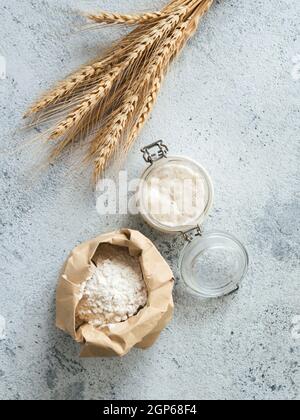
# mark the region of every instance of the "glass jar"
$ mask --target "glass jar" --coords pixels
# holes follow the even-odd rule
[[[233,292],[239,289],[239,284],[247,273],[249,262],[248,252],[238,239],[227,233],[217,232],[204,233],[201,226],[208,216],[213,206],[214,194],[214,187],[209,173],[199,164],[190,158],[175,156],[168,156],[169,149],[161,140],[142,149],[144,160],[150,165],[142,175],[137,196],[137,206],[142,217],[151,227],[167,234],[182,234],[187,243],[181,254],[179,262],[179,269],[181,278],[189,292],[201,298],[217,298]]]

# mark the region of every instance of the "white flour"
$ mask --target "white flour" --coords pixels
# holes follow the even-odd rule
[[[126,248],[117,247],[109,245],[102,245],[94,275],[82,285],[82,298],[77,309],[77,319],[79,323],[86,322],[96,327],[100,327],[107,324],[121,322],[136,314],[147,302],[147,292],[140,264],[139,259],[131,256]]]

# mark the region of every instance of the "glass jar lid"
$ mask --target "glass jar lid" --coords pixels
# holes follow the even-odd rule
[[[214,191],[213,185],[210,177],[206,170],[199,164],[191,159],[185,157],[173,156],[167,156],[167,148],[162,142],[158,142],[143,149],[145,159],[150,165],[144,173],[139,186],[137,204],[140,214],[148,224],[156,229],[166,233],[177,233],[188,230],[202,223],[207,217],[213,205]],[[154,147],[159,149],[157,154],[151,154],[150,152]]]
[[[179,263],[180,275],[188,290],[193,294],[203,298],[215,298],[227,295],[239,289],[239,284],[247,273],[249,262],[249,257],[245,248],[240,241],[231,235],[221,232],[202,233],[198,229],[196,238],[185,236],[189,241],[183,251]]]

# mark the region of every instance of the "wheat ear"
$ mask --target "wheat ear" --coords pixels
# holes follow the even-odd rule
[[[156,102],[161,85],[161,79],[157,77],[154,81],[153,86],[146,98],[144,105],[137,121],[132,129],[130,134],[124,143],[123,149],[124,155],[128,154],[128,153],[139,134],[149,117],[151,113]]]
[[[94,162],[95,166],[94,176],[96,181],[97,181],[107,167],[109,161],[115,153],[118,146],[121,138],[127,126],[131,116],[135,109],[135,106],[138,101],[138,96],[133,96],[129,102],[124,105],[120,112],[116,113],[115,117],[114,117],[112,122],[106,128],[106,126],[97,134],[96,139],[92,142],[98,144],[98,150],[95,150],[95,155],[98,151],[98,154]]]
[[[125,156],[151,113],[159,92],[162,81],[169,67],[171,60],[176,57],[197,28],[200,18],[211,6],[214,0],[172,0],[161,12],[142,15],[117,15],[101,14],[98,23],[119,24],[127,22],[139,24],[132,32],[124,37],[101,58],[77,71],[47,94],[30,109],[28,113],[46,121],[55,116],[67,115],[52,131],[51,138],[61,138],[53,152],[55,158],[68,145],[87,133],[91,139],[91,131],[98,129],[91,142],[88,157],[94,161],[95,165],[94,175],[96,180],[102,175],[110,160],[118,150]]]
[[[120,14],[116,13],[102,12],[98,14],[88,14],[87,18],[97,23],[102,24],[116,24],[127,25],[146,24],[155,21],[164,17],[171,12],[174,13],[176,10],[185,6],[188,6],[191,0],[181,1],[183,0],[176,0],[169,5],[169,7],[164,9],[163,11],[131,15],[133,14]]]
[[[146,88],[146,98],[136,122],[131,129],[128,136],[124,140],[123,145],[119,145],[122,149],[123,157],[127,154],[136,138],[149,117],[155,104],[161,85],[162,80],[169,66],[170,62],[181,50],[184,46],[187,40],[192,36],[196,29],[199,20],[206,10],[207,4],[213,1],[211,0],[204,0],[201,8],[197,8],[189,19],[185,22],[179,25],[169,37],[164,42],[152,58],[147,67],[147,71],[143,74],[142,79],[151,86],[149,92]],[[99,145],[98,143],[100,139],[96,137],[92,146],[91,155],[101,148],[101,142]],[[102,168],[95,164],[94,174],[94,178],[98,180],[102,173]],[[157,75],[151,85],[152,77],[156,72]],[[115,152],[106,156],[109,160]],[[136,82],[138,86],[141,81],[139,77]],[[141,101],[143,96],[141,93],[139,96],[139,101]],[[102,163],[105,156],[102,153]],[[134,92],[134,86],[130,89]],[[113,127],[113,122],[110,123]]]
[[[183,35],[184,30],[186,29],[187,23],[181,23],[168,37],[159,48],[152,57],[148,65],[144,65],[146,70],[141,69],[140,74],[133,80],[133,84],[131,86],[127,81],[125,89],[123,103],[120,108],[115,110],[116,113],[122,113],[122,109],[126,103],[131,103],[131,97],[138,94],[139,100],[143,107],[142,120],[145,115],[147,110],[151,111],[149,104],[152,102],[154,105],[154,100],[159,89],[161,79],[165,69],[169,63],[176,48],[177,43]],[[90,156],[93,156],[99,149],[100,136],[98,135],[93,140],[90,151]],[[154,86],[151,93],[147,95],[147,87],[152,81],[156,74],[160,75],[154,80]],[[143,104],[144,92],[146,91],[146,104]],[[108,125],[113,126],[115,121],[110,119]],[[137,111],[133,110],[132,114]],[[138,105],[137,101],[135,104]]]
[[[100,24],[127,25],[145,24],[161,18],[164,14],[160,12],[156,12],[141,14],[134,15],[128,14],[120,14],[114,13],[102,12],[96,15],[94,13],[87,16],[90,20]]]
[[[65,98],[72,95],[72,94],[79,86],[83,91],[85,87],[89,89],[89,83],[93,82],[93,85],[98,81],[94,79],[100,76],[109,66],[114,64],[115,60],[117,60],[126,48],[130,48],[132,41],[139,42],[140,37],[144,35],[143,27],[138,27],[131,33],[127,35],[115,46],[109,49],[103,58],[91,64],[82,67],[80,70],[73,73],[67,78],[61,82],[53,89],[44,94],[39,100],[30,107],[28,111],[24,116],[26,118],[41,112],[51,105],[55,105]],[[165,12],[169,11],[170,13],[171,9],[166,8]],[[176,1],[176,6],[182,2]],[[162,14],[166,16],[167,12]]]
[[[121,67],[117,67],[108,73],[99,84],[99,86],[95,89],[90,92],[84,97],[82,102],[72,113],[68,115],[66,119],[59,124],[53,131],[50,136],[51,140],[62,136],[63,135],[74,126],[79,124],[85,115],[93,110],[95,106],[99,103],[110,90],[115,80],[121,71]]]
[[[138,40],[142,33],[144,34],[142,28],[136,28],[134,31],[127,35],[115,46],[109,49],[101,59],[84,66],[79,70],[73,73],[63,81],[57,84],[57,86],[47,92],[37,101],[31,106],[24,116],[26,118],[43,111],[50,106],[55,105],[61,101],[72,95],[75,90],[79,88],[83,90],[90,87],[90,84],[95,85],[97,82],[97,77],[100,77],[105,71],[113,66],[121,55],[128,47],[128,45],[132,39]]]
[[[132,46],[132,42],[138,43],[142,37],[145,37],[143,27],[138,27],[132,32],[124,37],[117,45],[110,48],[104,56],[100,60],[82,67],[80,70],[73,73],[63,81],[58,84],[55,88],[50,90],[43,95],[37,102],[32,105],[24,116],[25,118],[38,113],[44,110],[51,105],[54,105],[63,99],[72,94],[76,88],[81,87],[84,89],[84,86],[92,81],[97,82],[96,78],[100,76],[108,67],[114,64],[115,60],[118,60],[122,54]],[[159,32],[162,29],[157,28]]]
[[[73,127],[79,124],[85,115],[92,112],[93,110],[99,103],[110,91],[114,82],[119,75],[123,71],[133,63],[137,65],[138,60],[142,57],[146,50],[148,50],[152,47],[154,43],[162,37],[162,32],[166,32],[171,31],[173,27],[177,24],[183,11],[183,10],[167,18],[153,29],[148,35],[143,36],[136,48],[125,57],[125,61],[119,66],[111,70],[103,79],[96,88],[84,96],[81,104],[64,119],[59,125],[55,127],[50,136],[51,139],[57,138],[62,136]]]
[[[53,104],[57,103],[60,99],[73,92],[76,87],[87,82],[98,72],[105,69],[105,61],[101,61],[91,65],[85,66],[81,69],[70,76],[65,80],[57,85],[57,87],[49,91],[29,109],[25,116],[28,117],[33,114],[36,114],[42,111],[46,108]]]
[[[173,37],[173,42],[169,57],[161,69],[160,74],[156,77],[150,90],[146,97],[145,102],[139,117],[130,134],[127,138],[124,144],[124,153],[127,154],[138,135],[147,121],[152,111],[158,96],[161,85],[164,75],[167,70],[169,62],[180,53],[188,39],[192,37],[196,30],[200,19],[207,11],[213,2],[213,0],[205,0],[204,3],[199,10],[197,10],[196,14],[189,19],[189,21],[181,25],[177,29],[177,36]],[[165,45],[165,51],[161,51],[160,57],[164,57],[167,53],[167,48]]]

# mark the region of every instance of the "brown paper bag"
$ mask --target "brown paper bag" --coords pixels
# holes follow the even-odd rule
[[[145,349],[153,345],[162,331],[172,318],[174,305],[173,304],[172,293],[174,281],[171,269],[150,240],[138,232],[124,229],[119,231],[102,235],[79,246],[73,250],[64,267],[57,289],[57,327],[68,333],[78,342],[84,344],[80,357],[100,357],[123,356],[134,347]],[[75,318],[77,306],[81,298],[80,284],[89,279],[93,271],[94,265],[93,259],[100,245],[105,243],[128,248],[130,255],[139,257],[145,282],[148,290],[148,304],[134,316],[123,322],[107,325],[97,329],[89,324],[84,324],[76,330],[76,323]]]

